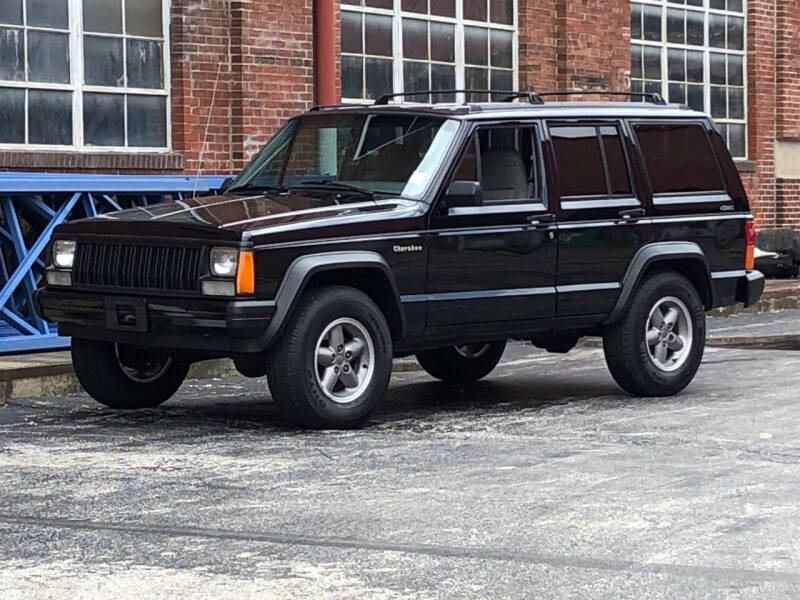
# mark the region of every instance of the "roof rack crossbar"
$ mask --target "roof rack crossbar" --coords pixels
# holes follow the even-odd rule
[[[540,92],[536,94],[541,97],[581,95],[616,96],[634,98],[642,98],[650,103],[658,105],[666,105],[667,103],[659,93],[653,92],[625,92],[597,90],[570,90],[566,91],[556,91]]]
[[[543,104],[544,102],[537,92],[529,91],[495,90],[479,89],[444,89],[442,90],[429,90],[387,94],[380,97],[374,102],[374,105],[387,105],[394,98],[412,96],[430,96],[436,94],[452,94],[456,93],[502,95],[503,97],[503,102],[511,102],[516,99],[521,98],[526,98],[532,104]]]

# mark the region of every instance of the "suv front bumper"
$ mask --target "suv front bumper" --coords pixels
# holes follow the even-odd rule
[[[35,307],[38,314],[49,321],[57,323],[60,335],[117,342],[127,344],[182,349],[208,354],[223,355],[255,353],[265,350],[268,343],[267,330],[275,311],[274,301],[162,297],[136,297],[67,290],[41,289],[35,293]]]

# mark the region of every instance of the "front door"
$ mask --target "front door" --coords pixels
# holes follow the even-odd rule
[[[476,127],[451,178],[450,195],[439,199],[440,204],[434,208],[431,226],[426,300],[427,304],[427,323],[430,328],[509,321],[522,321],[554,317],[555,311],[556,229],[545,199],[539,126],[534,124],[510,126],[491,125]]]

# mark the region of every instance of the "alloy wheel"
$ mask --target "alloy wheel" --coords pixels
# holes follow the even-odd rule
[[[664,297],[656,303],[650,313],[645,331],[645,339],[650,358],[657,368],[666,372],[672,372],[678,370],[689,358],[692,346],[694,332],[690,313],[685,303],[676,297]]]
[[[349,318],[338,318],[328,325],[318,339],[315,349],[315,371],[318,384],[323,393],[331,400],[339,404],[347,404],[355,401],[361,396],[372,380],[375,370],[374,360],[375,354],[373,340],[365,326],[357,320]]]

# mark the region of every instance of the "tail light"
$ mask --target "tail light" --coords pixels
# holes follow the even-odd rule
[[[755,225],[754,221],[746,221],[745,232],[746,243],[745,266],[745,270],[755,270],[755,246],[756,240]]]
[[[236,279],[236,290],[237,294],[252,294],[255,292],[254,269],[254,258],[252,250],[242,250],[239,255],[238,265]]]

